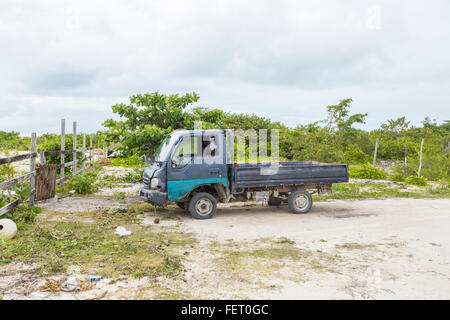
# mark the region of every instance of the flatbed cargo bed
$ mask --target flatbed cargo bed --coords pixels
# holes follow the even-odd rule
[[[234,184],[237,189],[243,189],[261,187],[293,185],[303,185],[309,183],[316,183],[325,184],[345,182],[349,181],[348,166],[345,164],[332,164],[309,161],[296,161],[298,162],[250,163],[236,163],[234,166]]]

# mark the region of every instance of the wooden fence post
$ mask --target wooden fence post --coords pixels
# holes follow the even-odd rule
[[[405,140],[405,156],[404,160],[405,168],[405,176],[407,173],[407,140]]]
[[[64,184],[65,166],[64,167],[65,161],[65,155],[63,152],[60,157],[61,157],[60,162],[61,166],[60,171],[60,177],[61,179],[60,186],[63,186]],[[59,148],[63,151],[65,151],[65,119],[61,119],[61,148]]]
[[[420,153],[420,159],[418,173],[418,177],[422,176],[421,175],[420,176],[422,164],[422,153],[424,140],[423,138],[421,142]]]
[[[374,153],[373,164],[374,167],[376,163],[377,149],[378,145],[378,141],[379,141],[377,137],[376,141]]]
[[[74,121],[73,124],[73,163],[72,176],[74,176],[76,175],[77,167],[77,155],[76,151],[77,147],[77,136],[76,125],[76,121]]]
[[[86,145],[86,137],[85,133],[83,133],[83,137],[82,154],[82,169],[84,172],[86,167],[85,165],[85,161],[86,161],[85,157],[86,151],[85,153]]]
[[[36,161],[36,157],[32,155],[30,159],[30,173],[33,173],[32,174],[30,178],[30,193],[29,206],[34,206],[34,201],[36,189],[35,185],[35,181],[36,167],[35,163]],[[32,154],[37,152],[36,151],[36,133],[32,133],[31,140],[31,144],[30,149]]]
[[[90,159],[90,165],[92,168],[93,164],[93,151],[92,147],[93,143],[93,137],[94,136],[90,135],[90,153],[89,151]]]
[[[45,165],[46,163],[45,152],[43,151],[41,152],[40,153],[40,163],[41,165]]]
[[[97,139],[97,149],[96,151],[97,155],[97,159],[98,161],[100,157],[99,153],[100,149],[100,136],[99,138],[98,134],[96,135]],[[95,157],[95,154],[94,155]]]

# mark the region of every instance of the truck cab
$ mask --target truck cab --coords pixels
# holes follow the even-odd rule
[[[158,206],[165,206],[170,202],[175,202],[180,208],[188,210],[194,218],[201,219],[211,218],[215,214],[218,202],[226,203],[232,201],[261,200],[268,200],[269,205],[276,205],[286,202],[294,213],[305,213],[310,210],[312,203],[312,196],[306,189],[315,189],[320,193],[331,192],[331,183],[348,181],[348,174],[347,165],[333,165],[316,163],[308,161],[294,162],[277,162],[274,169],[273,163],[234,163],[234,139],[232,130],[226,129],[216,129],[212,130],[177,130],[170,134],[157,148],[154,158],[144,172],[143,181],[144,187],[139,191],[140,199]]]

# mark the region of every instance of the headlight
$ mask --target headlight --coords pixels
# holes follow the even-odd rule
[[[158,178],[152,178],[151,181],[150,186],[152,189],[156,189],[158,186],[159,184],[160,186],[160,179]]]

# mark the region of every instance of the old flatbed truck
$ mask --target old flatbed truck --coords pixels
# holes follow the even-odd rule
[[[165,206],[170,201],[175,202],[181,208],[189,211],[194,218],[201,219],[212,218],[216,211],[218,202],[226,203],[234,201],[261,200],[268,201],[268,205],[277,205],[287,202],[291,211],[298,214],[306,213],[311,209],[312,203],[311,193],[325,194],[331,192],[332,183],[348,182],[349,177],[347,164],[331,164],[309,161],[253,163],[235,163],[234,158],[234,139],[232,130],[226,129],[216,129],[212,130],[185,130],[172,132],[159,146],[154,156],[146,158],[149,165],[144,172],[143,181],[144,187],[139,191],[140,199],[158,206]]]

